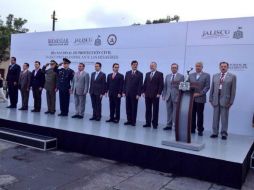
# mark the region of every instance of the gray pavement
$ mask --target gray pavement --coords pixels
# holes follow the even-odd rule
[[[45,152],[16,145],[0,141],[0,190],[49,190],[53,189],[60,190],[230,190],[230,188],[195,179],[175,176],[169,173],[164,173],[146,169],[113,161],[75,153],[67,153],[59,151],[53,151]],[[245,183],[242,188],[244,190],[254,190],[254,172],[252,169],[249,173]]]

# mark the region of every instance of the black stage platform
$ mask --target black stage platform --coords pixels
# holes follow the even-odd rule
[[[228,140],[214,139],[209,138],[210,132],[206,132],[202,138],[192,134],[193,141],[205,143],[205,148],[200,151],[194,151],[181,149],[165,146],[161,144],[162,140],[174,140],[174,132],[170,131],[163,131],[161,126],[156,130],[141,127],[143,123],[138,123],[136,127],[124,126],[122,121],[118,124],[110,124],[105,122],[106,118],[103,118],[101,122],[95,121],[89,121],[89,115],[86,115],[84,119],[73,119],[70,117],[61,117],[50,115],[45,115],[43,112],[39,113],[32,113],[29,111],[19,111],[15,109],[6,109],[4,104],[0,104],[0,127],[3,127],[57,138],[58,142],[58,148],[64,151],[70,151],[77,152],[133,164],[146,168],[172,173],[177,175],[195,178],[236,188],[240,188],[244,181],[250,166],[250,158],[254,148],[254,138],[252,137],[230,134]]]

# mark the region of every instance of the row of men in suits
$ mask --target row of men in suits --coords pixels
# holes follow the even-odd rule
[[[23,70],[19,73],[21,74],[15,73],[15,74],[20,76],[17,83],[18,89],[20,89],[22,100],[22,107],[18,110],[28,110],[28,103],[30,87],[32,89],[34,101],[34,108],[31,112],[40,112],[41,108],[41,94],[44,87],[46,91],[48,110],[44,113],[49,114],[55,114],[56,109],[55,106],[56,96],[56,92],[59,91],[60,108],[61,112],[58,116],[64,116],[68,115],[70,94],[70,89],[71,85],[70,83],[72,80],[74,75],[74,71],[69,68],[70,61],[68,59],[64,58],[62,63],[58,65],[54,60],[40,68],[40,61],[35,61],[34,65],[35,69],[31,72],[29,70],[29,64],[24,62],[23,66]],[[9,108],[16,108],[17,102],[16,99],[15,104],[10,104]],[[8,81],[8,75],[12,75],[12,69],[10,66],[7,76]],[[64,68],[59,68],[62,64]],[[50,64],[50,68],[48,70],[47,68]],[[12,58],[13,60],[16,58]],[[10,97],[11,100],[11,94]]]
[[[159,108],[159,103],[161,95],[166,104],[167,108],[167,125],[163,130],[171,130],[174,125],[179,93],[178,87],[180,82],[184,81],[184,76],[178,72],[178,66],[175,62],[171,66],[171,73],[166,76],[164,81],[162,72],[157,71],[157,62],[151,62],[150,67],[150,72],[146,73],[144,83],[143,82],[143,74],[138,69],[138,62],[135,60],[131,62],[131,70],[126,72],[125,77],[119,72],[119,64],[113,64],[113,72],[107,76],[101,70],[102,65],[99,62],[95,63],[95,71],[91,75],[91,81],[88,73],[84,71],[85,65],[81,62],[76,73],[69,68],[70,61],[64,57],[63,62],[63,68],[59,69],[54,59],[40,70],[40,62],[35,62],[35,69],[31,74],[31,78],[28,77],[30,72],[28,70],[29,65],[25,63],[18,81],[14,74],[18,75],[19,71],[19,67],[16,63],[16,59],[12,58],[7,77],[8,85],[9,89],[16,86],[15,83],[20,87],[22,98],[22,109],[27,109],[29,92],[29,88],[32,87],[34,99],[34,111],[40,111],[41,97],[41,91],[44,87],[47,92],[48,113],[55,114],[55,94],[59,89],[60,107],[61,112],[59,116],[68,116],[70,93],[74,94],[76,112],[73,118],[83,118],[85,109],[86,95],[89,91],[91,97],[93,112],[93,116],[89,119],[100,121],[101,117],[101,101],[104,95],[109,96],[110,110],[110,118],[106,121],[118,123],[120,118],[120,113],[121,97],[126,97],[126,107],[127,121],[123,124],[135,126],[136,124],[138,101],[141,96],[145,97],[146,111],[146,124],[142,127],[150,127],[157,128],[158,124]],[[211,138],[218,138],[219,128],[219,120],[221,119],[222,125],[221,134],[223,139],[227,139],[228,117],[228,111],[234,100],[236,87],[236,76],[228,72],[228,63],[220,62],[220,73],[213,76],[209,100],[214,107],[213,128],[213,134]],[[204,120],[204,108],[206,101],[206,94],[210,88],[210,74],[203,72],[203,62],[198,62],[195,66],[196,72],[190,74],[189,81],[198,84],[195,88],[192,118],[192,133],[195,133],[197,127],[198,135],[202,136],[204,128],[203,124]],[[16,107],[17,102],[16,98],[17,96],[10,93],[11,107]],[[51,69],[46,69],[49,64]]]
[[[221,72],[213,75],[211,85],[210,84],[210,75],[203,71],[203,63],[198,61],[195,65],[195,72],[189,75],[189,81],[196,85],[194,89],[194,99],[192,112],[192,116],[191,133],[195,133],[197,129],[199,136],[203,136],[204,126],[204,109],[206,101],[206,95],[210,88],[209,101],[213,107],[214,110],[213,115],[213,124],[212,122],[213,134],[209,137],[213,138],[217,138],[219,133],[219,124],[221,120],[221,128],[220,132],[223,140],[226,140],[228,135],[228,124],[229,110],[233,103],[235,98],[236,90],[236,76],[228,71],[229,65],[227,62],[220,62],[219,67]],[[178,68],[178,64],[172,64],[171,69],[172,73],[166,76],[164,84],[163,94],[163,98],[166,102],[167,108],[167,126],[163,129],[168,130],[172,129],[175,118],[175,113],[179,95],[178,84],[184,80],[184,76],[177,72]]]

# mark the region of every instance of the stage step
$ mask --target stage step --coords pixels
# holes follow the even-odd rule
[[[254,168],[254,151],[251,156],[251,162],[250,166],[253,170]]]
[[[57,147],[57,138],[39,135],[11,129],[7,128],[4,128],[0,127],[0,139],[6,141],[29,147],[34,148],[45,151],[48,150],[56,149]]]

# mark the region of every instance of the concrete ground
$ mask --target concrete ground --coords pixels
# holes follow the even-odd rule
[[[49,190],[53,189],[62,190],[229,190],[233,188],[221,186],[207,182],[189,178],[175,176],[169,173],[163,173],[113,161],[75,153],[68,153],[57,151],[44,152],[0,141],[0,190]],[[245,183],[242,188],[244,190],[254,190],[254,172],[252,169],[249,173]]]

